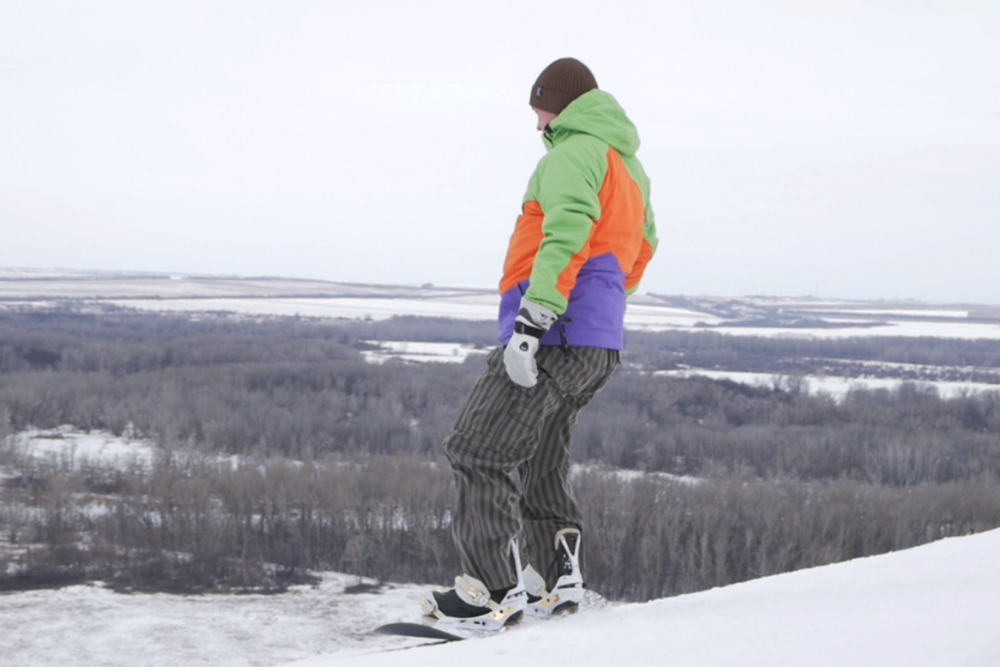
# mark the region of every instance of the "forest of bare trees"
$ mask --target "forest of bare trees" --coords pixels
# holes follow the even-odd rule
[[[388,580],[444,583],[458,570],[449,532],[451,480],[439,447],[462,401],[483,366],[481,357],[459,364],[367,364],[358,352],[372,340],[435,340],[490,345],[493,325],[407,318],[378,322],[322,322],[292,319],[189,318],[130,313],[89,315],[51,312],[0,315],[0,430],[2,478],[0,510],[0,589],[102,578],[121,590],[281,589],[289,583],[309,581],[311,570],[335,569]],[[1000,344],[990,341],[867,339],[851,341],[768,340],[701,333],[630,333],[626,362],[606,389],[582,415],[575,434],[576,492],[586,518],[585,557],[591,586],[613,598],[643,600],[920,544],[937,538],[1000,526],[1000,397],[994,392],[944,400],[926,385],[911,382],[891,391],[851,391],[843,401],[805,392],[794,377],[777,374],[816,363],[880,361],[992,370],[1000,365]],[[152,439],[162,450],[152,466],[105,468],[83,462],[26,460],[3,436],[29,429],[66,425]],[[654,374],[682,363],[716,368],[723,360],[777,375],[772,388]],[[619,475],[617,468],[645,471],[645,475]]]

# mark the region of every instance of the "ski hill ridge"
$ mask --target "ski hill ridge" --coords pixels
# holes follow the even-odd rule
[[[553,621],[527,622],[522,626],[489,638],[402,650],[350,651],[288,663],[284,667],[371,666],[436,667],[455,664],[498,665],[694,665],[883,666],[1000,665],[1000,529],[980,534],[946,539],[911,549],[768,577],[703,592],[639,604],[622,604]],[[398,647],[418,645],[419,641],[407,640]]]

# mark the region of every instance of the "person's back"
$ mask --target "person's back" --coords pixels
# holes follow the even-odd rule
[[[541,345],[561,345],[560,333],[565,333],[566,344],[622,350],[623,322],[626,294],[633,292],[656,245],[654,218],[649,202],[649,180],[635,154],[639,146],[638,132],[614,98],[604,91],[593,89],[577,98],[546,126],[543,136],[548,151],[531,177],[520,217],[510,243],[501,283],[500,340],[504,346],[510,339],[522,296],[562,316],[561,325],[542,336]]]

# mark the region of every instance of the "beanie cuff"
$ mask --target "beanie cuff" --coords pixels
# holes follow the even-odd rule
[[[579,94],[562,92],[551,90],[547,90],[537,85],[531,96],[530,104],[533,108],[558,114],[579,96]]]

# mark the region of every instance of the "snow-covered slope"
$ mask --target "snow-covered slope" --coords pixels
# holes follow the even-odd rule
[[[417,640],[371,635],[369,630],[385,622],[415,619],[423,587],[408,585],[351,594],[354,577],[328,574],[319,588],[300,587],[285,595],[119,595],[97,586],[76,586],[60,590],[0,594],[0,662],[4,667],[177,665],[322,667],[355,665],[411,667],[453,665],[770,665],[881,665],[1000,665],[1000,529],[978,535],[948,539],[910,550],[777,576],[646,604],[616,605],[549,622],[529,621],[510,632],[480,640],[400,650],[421,643]]]
[[[910,550],[772,577],[700,593],[637,605],[620,605],[550,622],[529,622],[512,631],[486,639],[401,651],[340,654],[316,657],[294,663],[295,667],[366,665],[410,667],[452,665],[829,665],[857,667],[863,665],[1000,665],[1000,530],[978,535],[948,539]]]
[[[388,608],[418,608],[421,589],[414,586],[393,587],[376,594],[350,592],[360,581],[355,577],[327,572],[319,587],[300,586],[283,595],[221,595],[117,594],[98,585],[80,585],[59,589],[0,594],[0,667],[171,667],[194,665],[217,667],[268,667],[307,657],[380,645],[368,635],[369,629],[387,621]]]

